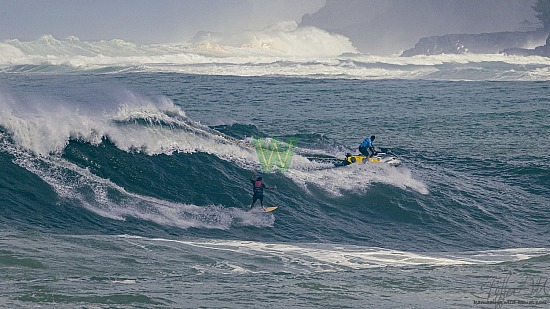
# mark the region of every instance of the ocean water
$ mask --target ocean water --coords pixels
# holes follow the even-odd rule
[[[550,152],[550,62],[538,57],[510,58],[500,55],[475,55],[404,58],[361,55],[333,56],[351,50],[342,37],[331,36],[332,41],[344,41],[339,47],[308,55],[265,51],[265,44],[254,52],[228,46],[129,46],[129,42],[85,42],[47,38],[32,42],[6,41],[0,47],[4,56],[0,76],[0,165],[0,306],[7,308],[31,307],[50,308],[462,308],[546,308],[550,300]],[[289,170],[260,173],[268,184],[278,189],[266,192],[266,204],[281,206],[272,213],[249,211],[251,192],[249,176],[262,168],[252,142],[253,137],[298,141]],[[325,164],[308,162],[306,155],[314,153],[343,157],[371,134],[377,135],[376,146],[390,148],[401,158],[402,165],[358,164],[335,169]]]

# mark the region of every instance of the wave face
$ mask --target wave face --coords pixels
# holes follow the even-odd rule
[[[251,31],[235,34],[211,33],[198,33],[192,41],[182,44],[146,45],[117,40],[89,42],[73,37],[58,39],[48,35],[34,41],[7,40],[0,43],[0,70],[9,73],[76,73],[173,72],[190,74],[248,76],[275,76],[325,78],[370,79],[479,80],[502,80],[506,81],[533,80],[550,80],[550,59],[536,56],[525,57],[496,54],[441,55],[408,57],[367,55],[359,53],[348,38],[313,27],[299,27],[293,22],[283,22],[259,31]]]

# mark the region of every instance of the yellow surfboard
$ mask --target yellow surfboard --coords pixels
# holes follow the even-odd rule
[[[271,212],[278,208],[278,206],[267,206],[269,207],[265,207],[264,210],[266,212]]]

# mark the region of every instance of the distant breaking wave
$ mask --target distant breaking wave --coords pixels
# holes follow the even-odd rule
[[[550,59],[536,56],[525,57],[496,54],[477,54],[422,56],[410,57],[365,55],[358,52],[348,38],[313,27],[298,27],[295,22],[283,22],[259,31],[249,31],[236,34],[213,33],[201,32],[192,41],[179,44],[164,44],[146,45],[117,40],[89,42],[73,37],[59,40],[48,34],[35,41],[6,40],[0,43],[0,71],[7,73],[60,73],[87,72],[104,74],[109,73],[144,72],[173,72],[189,74],[251,76],[289,76],[319,78],[386,79],[475,80],[550,80]]]

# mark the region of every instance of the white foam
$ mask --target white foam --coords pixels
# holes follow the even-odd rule
[[[331,164],[308,163],[306,158],[296,155],[293,158],[292,168],[284,174],[305,190],[308,190],[308,185],[315,185],[329,193],[335,196],[342,196],[345,192],[364,193],[374,183],[383,183],[405,189],[413,190],[422,194],[428,194],[429,190],[423,182],[414,178],[410,170],[404,167],[395,167],[380,163],[358,164],[352,164],[346,167],[332,168]]]
[[[129,70],[216,75],[256,76],[275,75],[320,78],[387,79],[493,80],[550,80],[550,58],[534,56],[509,56],[502,54],[421,55],[412,57],[361,55],[353,46],[348,38],[313,27],[298,27],[295,22],[283,22],[259,31],[248,31],[240,33],[206,33],[191,42],[176,44],[141,45],[119,40],[88,42],[72,37],[62,40],[47,35],[35,41],[6,40],[0,43],[0,67],[13,72],[34,72],[32,65],[43,66],[55,72],[50,66],[67,66],[76,70],[97,70],[103,68],[111,68],[112,72],[123,72]]]
[[[345,53],[356,53],[357,51],[348,38],[337,34],[332,34],[320,29],[313,27],[298,27],[297,23],[293,21],[286,21],[268,27],[261,31],[249,31],[237,34],[209,33],[197,39],[191,49],[198,53],[215,55],[247,57],[251,55],[269,57],[302,57],[306,58],[317,57],[335,57]]]
[[[446,266],[493,264],[514,261],[519,261],[538,256],[550,254],[550,250],[543,248],[526,248],[454,253],[419,253],[372,247],[331,244],[306,244],[272,243],[234,240],[182,240],[152,239],[133,236],[121,235],[122,238],[132,238],[150,242],[171,242],[183,245],[203,248],[214,251],[226,251],[248,256],[272,257],[284,263],[285,270],[310,271],[333,271],[349,269],[358,269],[388,267],[425,266]]]
[[[94,144],[100,143],[105,136],[119,148],[124,151],[139,151],[149,155],[162,154],[170,154],[174,152],[184,152],[188,153],[203,152],[215,155],[222,159],[236,163],[244,167],[257,166],[255,151],[242,143],[236,143],[231,139],[187,118],[183,110],[173,104],[171,100],[162,97],[155,100],[140,97],[130,92],[122,93],[118,102],[95,106],[91,104],[84,106],[64,102],[60,99],[42,98],[37,97],[16,99],[8,95],[0,95],[0,125],[8,131],[17,145],[38,155],[46,155],[54,153],[61,153],[71,139],[80,140]]]

